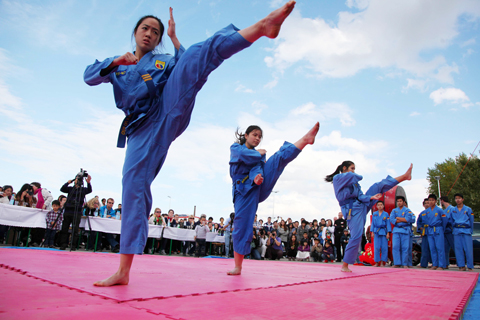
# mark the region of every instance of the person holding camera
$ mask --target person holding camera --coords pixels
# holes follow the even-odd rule
[[[277,237],[276,232],[275,230],[271,232],[269,237],[267,241],[267,250],[266,255],[268,259],[272,260],[276,260],[276,259],[280,260],[283,256],[283,252],[280,237]]]
[[[87,187],[83,187],[83,175],[77,174],[77,175],[74,181],[70,180],[61,187],[60,191],[68,194],[64,207],[64,218],[61,231],[60,249],[65,250],[68,245],[69,239],[69,228],[72,223],[74,227],[73,229],[72,244],[77,244],[78,238],[78,229],[81,219],[85,196],[93,191],[90,182],[92,177],[88,173],[86,179]],[[76,246],[72,245],[72,250],[76,250]],[[68,186],[73,182],[74,182],[74,186]]]

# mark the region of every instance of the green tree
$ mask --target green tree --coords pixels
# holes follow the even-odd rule
[[[469,157],[464,152],[454,159],[450,158],[441,163],[436,163],[433,168],[428,168],[427,178],[429,185],[428,192],[438,195],[438,188],[436,176],[440,176],[440,186],[442,195],[448,195],[451,204],[456,205],[453,197],[455,193],[462,193],[464,197],[464,204],[473,209],[475,221],[480,221],[480,159],[474,155],[470,160],[462,173],[453,187],[452,186],[467,162]]]

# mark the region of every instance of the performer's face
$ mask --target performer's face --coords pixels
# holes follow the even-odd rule
[[[384,209],[384,204],[380,202],[378,202],[377,205],[377,209],[383,211]]]
[[[245,144],[249,149],[257,147],[261,141],[262,137],[262,132],[259,130],[257,129],[252,131],[248,134],[245,134],[245,138],[246,140]]]
[[[463,204],[464,199],[463,198],[459,196],[455,196],[455,201],[457,205],[459,205]]]
[[[160,28],[159,24],[157,20],[152,18],[147,18],[142,21],[135,33],[135,39],[137,47],[144,52],[150,52],[158,45],[160,37]]]
[[[355,164],[351,164],[348,168],[344,167],[344,172],[343,170],[344,174],[346,172],[353,172],[354,174],[355,170]]]

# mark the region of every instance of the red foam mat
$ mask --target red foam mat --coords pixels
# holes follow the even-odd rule
[[[158,256],[139,256],[135,257],[129,285],[106,288],[93,287],[92,282],[110,275],[117,269],[119,256],[114,254],[10,249],[0,248],[0,313],[0,319],[55,319],[59,318],[124,319],[135,318],[150,319],[284,319],[290,317],[328,317],[335,319],[459,319],[477,281],[478,273],[363,267],[352,267],[354,272],[350,274],[340,272],[339,265],[245,260],[242,277],[227,276],[226,271],[232,268],[233,260],[219,259],[204,259]]]

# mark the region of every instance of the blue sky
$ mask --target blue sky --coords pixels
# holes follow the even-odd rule
[[[235,129],[258,123],[264,130],[264,140],[261,145],[270,156],[287,140],[295,143],[318,119],[322,126],[315,145],[307,147],[287,168],[274,189],[280,191],[259,206],[259,217],[275,216],[314,219],[334,217],[339,210],[331,185],[323,182],[323,177],[332,172],[342,160],[354,160],[358,173],[365,176],[361,186],[365,189],[388,174],[395,176],[404,172],[410,163],[414,163],[413,180],[404,184],[411,209],[416,213],[420,212],[427,185],[426,178],[427,169],[449,157],[472,151],[480,137],[479,46],[480,1],[402,1],[360,0],[336,1],[300,1],[275,40],[261,39],[249,48],[226,61],[210,77],[198,97],[189,128],[172,146],[164,166],[152,186],[154,206],[166,211],[170,205],[178,213],[191,214],[195,205],[198,213],[204,213],[217,219],[232,212],[231,181],[228,175],[229,147],[233,142]],[[203,40],[231,22],[241,29],[251,25],[285,2],[283,1],[0,1],[0,184],[12,184],[17,191],[23,183],[37,181],[58,196],[61,185],[76,174],[81,166],[92,175],[93,195],[112,198],[121,203],[121,172],[125,150],[116,148],[116,138],[123,114],[115,107],[111,85],[106,84],[90,88],[83,81],[84,68],[93,62],[133,50],[131,32],[138,18],[147,14],[155,14],[167,24],[169,7],[173,6],[179,40],[186,47]],[[165,33],[162,51],[173,53],[173,46]]]

